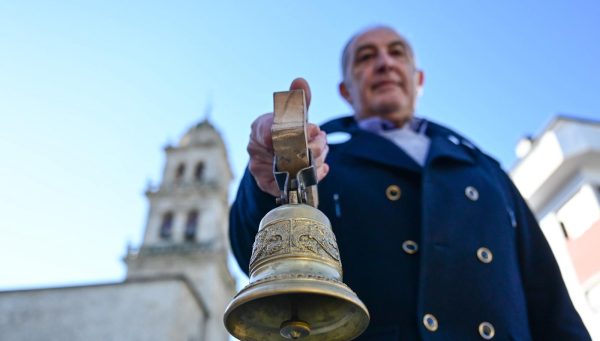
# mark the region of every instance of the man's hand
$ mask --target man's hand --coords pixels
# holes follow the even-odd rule
[[[273,122],[273,113],[268,113],[258,117],[252,124],[250,138],[247,148],[250,157],[249,168],[250,172],[254,177],[260,189],[265,192],[277,197],[280,193],[273,174],[273,166],[274,154],[272,140],[271,129]],[[329,150],[326,139],[326,134],[316,125],[309,123],[307,128],[308,138],[308,145],[311,151],[314,165],[316,169],[318,181],[321,181],[325,177],[329,170],[329,166],[325,163],[325,159]],[[311,95],[308,83],[303,78],[297,78],[290,84],[290,90],[294,90],[303,89],[305,93],[307,106],[310,106]]]

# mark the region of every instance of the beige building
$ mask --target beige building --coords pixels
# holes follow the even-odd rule
[[[586,120],[562,116],[558,116],[534,139],[524,139],[518,145],[517,154],[521,157],[509,174],[535,214],[559,264],[564,279],[574,305],[580,314],[593,339],[600,340],[600,121]]]
[[[138,249],[128,249],[124,260],[127,266],[127,276],[124,282],[82,286],[0,292],[0,340],[84,340],[88,341],[139,340],[225,341],[229,338],[222,321],[223,311],[235,292],[235,282],[227,268],[228,242],[227,236],[228,216],[228,187],[232,177],[224,144],[219,134],[209,122],[205,121],[190,128],[176,146],[165,147],[166,161],[160,186],[147,188],[146,195],[149,201],[149,209],[143,242]]]

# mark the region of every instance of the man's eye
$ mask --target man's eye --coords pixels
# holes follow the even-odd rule
[[[402,57],[406,54],[404,49],[402,48],[392,48],[389,53],[393,56]]]
[[[372,53],[361,53],[363,54],[359,54],[356,58],[356,60],[358,63],[366,61],[372,58],[375,55]]]

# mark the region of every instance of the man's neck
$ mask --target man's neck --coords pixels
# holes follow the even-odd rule
[[[358,122],[366,120],[372,120],[376,121],[378,120],[382,122],[388,122],[385,124],[391,125],[395,128],[401,128],[408,122],[412,121],[414,115],[413,113],[407,114],[403,114],[396,112],[392,112],[388,113],[368,114],[355,114],[355,118]]]
[[[410,119],[404,121],[402,125],[400,126],[393,122],[381,117],[375,116],[361,119],[355,118],[358,124],[362,129],[377,133],[383,131],[398,129],[409,129],[421,133],[424,121],[423,119],[416,117],[410,117]]]

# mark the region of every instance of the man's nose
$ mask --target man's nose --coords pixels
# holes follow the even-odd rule
[[[394,60],[392,56],[390,56],[390,54],[386,52],[382,52],[378,54],[376,61],[376,70],[380,72],[389,70],[393,65],[395,61]]]

